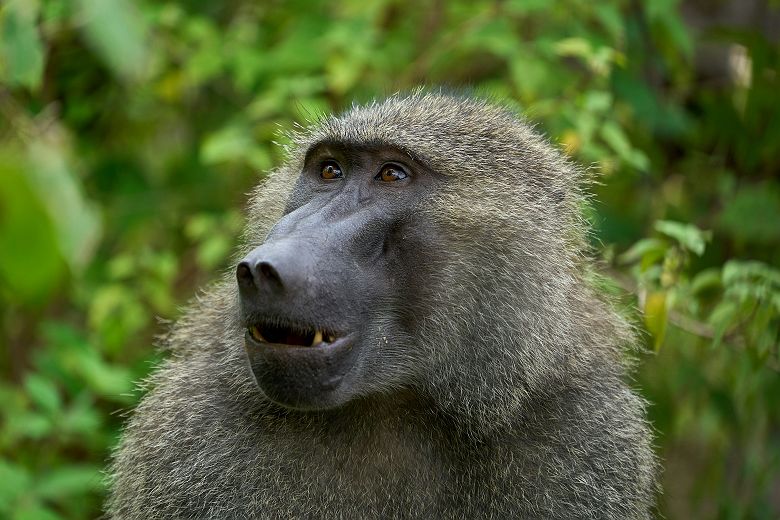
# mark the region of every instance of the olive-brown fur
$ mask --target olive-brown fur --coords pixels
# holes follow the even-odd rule
[[[196,302],[173,329],[167,342],[172,355],[149,380],[150,389],[127,426],[111,467],[112,491],[106,510],[111,518],[515,518],[650,519],[655,491],[655,464],[643,402],[625,383],[624,351],[635,343],[630,328],[589,284],[582,173],[513,113],[482,101],[438,94],[418,93],[354,108],[341,116],[327,118],[293,138],[288,161],[253,193],[241,255],[264,240],[271,227],[295,200],[293,190],[307,151],[315,142],[332,141],[352,146],[388,146],[417,156],[446,180],[440,190],[415,209],[441,231],[430,238],[432,250],[447,252],[415,279],[424,298],[416,305],[413,335],[382,338],[374,378],[366,382],[359,396],[336,409],[304,412],[283,408],[263,397],[248,370],[235,280],[230,275]],[[376,315],[376,331],[391,310]]]

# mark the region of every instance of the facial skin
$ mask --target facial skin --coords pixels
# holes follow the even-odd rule
[[[379,381],[386,383],[411,376],[404,369],[413,347],[402,340],[411,335],[417,317],[414,311],[420,296],[415,281],[435,263],[435,226],[419,209],[445,179],[399,149],[384,147],[352,147],[342,142],[317,143],[308,150],[303,167],[283,217],[274,226],[264,243],[249,253],[236,267],[243,321],[246,325],[245,350],[258,387],[272,400],[286,407],[304,410],[325,409],[340,406],[355,396],[370,393]]]

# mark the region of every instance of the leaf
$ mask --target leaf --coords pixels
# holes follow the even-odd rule
[[[621,127],[613,121],[609,120],[601,126],[600,135],[604,140],[615,152],[622,161],[640,171],[647,171],[649,168],[649,159],[639,150],[633,147]]]
[[[506,6],[507,10],[514,13],[526,15],[538,11],[543,11],[549,8],[549,2],[546,0],[509,0]]]
[[[32,401],[39,407],[50,414],[54,414],[60,410],[62,405],[60,397],[56,387],[52,381],[39,374],[30,374],[25,378],[24,385],[26,390]]]
[[[71,169],[64,152],[57,143],[35,141],[29,145],[29,154],[32,165],[28,179],[48,213],[56,231],[60,250],[73,271],[80,273],[92,257],[101,233],[101,222],[95,206],[84,197],[80,181]]]
[[[654,347],[657,352],[660,348],[664,339],[668,321],[667,302],[668,293],[661,291],[648,293],[645,300],[644,311],[644,320],[647,328],[654,338]]]
[[[755,261],[741,261],[731,260],[726,263],[723,269],[723,276],[724,284],[728,285],[732,285],[738,282],[751,280],[762,281],[780,288],[780,270],[774,269],[761,262]]]
[[[684,57],[689,60],[694,56],[694,42],[689,29],[683,22],[674,9],[671,9],[663,13],[662,20],[666,33],[663,40],[668,40],[675,48],[679,50]]]
[[[123,254],[115,257],[108,262],[108,270],[111,280],[121,280],[130,278],[137,272],[136,257],[133,255],[127,254]]]
[[[139,298],[138,292],[131,287],[118,284],[109,284],[101,287],[94,292],[88,314],[89,324],[92,329],[99,333],[100,340],[104,347],[114,348],[126,342],[146,324],[150,318],[149,310]]]
[[[29,490],[31,479],[29,471],[25,468],[2,459],[0,459],[0,512],[10,513],[12,505],[23,495]]]
[[[227,161],[233,161],[244,158],[254,144],[252,140],[252,133],[248,125],[244,122],[236,122],[226,126],[215,132],[209,135],[204,139],[200,149],[200,156],[204,163],[209,164],[214,164]]]
[[[53,422],[47,417],[38,413],[30,412],[25,412],[13,416],[13,421],[6,426],[6,433],[12,438],[40,439],[50,434],[53,429]]]
[[[589,111],[595,113],[602,113],[608,110],[612,105],[613,101],[613,97],[610,92],[598,90],[585,92],[584,108]]]
[[[336,54],[327,61],[327,79],[329,88],[336,93],[342,95],[349,91],[360,80],[360,76],[363,72],[362,67],[347,56]]]
[[[147,29],[134,3],[128,0],[77,0],[83,22],[82,26],[86,39],[109,67],[118,76],[125,79],[138,79],[143,76],[147,58],[146,39]]]
[[[36,501],[32,501],[30,502],[25,502],[15,509],[11,520],[63,520],[63,517]]]
[[[73,465],[52,470],[39,480],[35,487],[35,491],[38,496],[48,499],[57,499],[75,495],[80,495],[94,491],[102,490],[104,486],[102,473],[99,467]]]
[[[691,282],[691,292],[695,295],[712,288],[718,287],[722,286],[721,272],[720,269],[712,268],[700,272],[695,276]]]
[[[585,39],[576,37],[571,37],[559,41],[555,44],[554,49],[557,54],[563,56],[574,56],[583,58],[587,60],[593,55],[593,50],[590,42]]]
[[[538,100],[541,93],[543,93],[550,79],[550,64],[535,54],[522,47],[516,47],[512,52],[509,62],[509,74],[512,82],[519,92],[522,101],[527,103]],[[504,98],[512,98],[511,94],[507,93],[501,94],[497,92],[498,96]],[[523,110],[518,107],[517,111]]]
[[[212,164],[221,162],[234,160],[244,156],[247,150],[251,147],[252,143],[247,129],[236,126],[228,126],[206,137],[201,147],[201,159],[207,164]]]
[[[737,240],[760,244],[776,244],[780,242],[780,192],[775,185],[763,185],[749,186],[741,189],[731,198],[726,199],[724,208],[719,218],[719,223],[721,227]]]
[[[221,262],[225,261],[229,256],[234,244],[229,237],[217,235],[204,240],[199,246],[197,252],[197,256],[198,264],[207,270],[211,270],[218,266]]]
[[[49,294],[57,288],[66,272],[66,265],[61,255],[56,232],[45,208],[35,192],[30,188],[26,163],[19,154],[0,149],[0,252],[0,280],[3,286],[7,287],[11,301],[30,304],[44,301]],[[31,269],[31,259],[35,260],[35,269]]]
[[[228,125],[206,137],[201,146],[200,155],[205,164],[215,164],[226,162],[244,161],[254,168],[260,170],[266,170],[270,168],[271,164],[270,156],[265,148],[257,145],[252,136],[252,132],[247,123],[239,121]]]
[[[125,395],[131,392],[133,387],[132,380],[132,374],[127,368],[119,366],[112,365],[106,362],[95,353],[89,351],[84,353],[80,359],[80,370],[87,386],[91,389],[98,395],[115,401],[122,402],[126,401]]]
[[[36,22],[39,5],[37,1],[13,0],[0,7],[0,62],[3,66],[2,77],[12,85],[22,85],[34,90],[40,86],[44,63],[44,47],[39,34]]]
[[[80,402],[78,402],[72,407],[65,411],[59,419],[58,426],[64,434],[69,434],[73,436],[85,436],[94,435],[101,431],[102,424],[101,417],[96,410],[93,402],[82,398]],[[123,397],[122,401],[127,401]],[[120,401],[118,398],[114,401]],[[81,395],[87,395],[86,393]]]
[[[736,324],[740,309],[738,303],[728,300],[724,300],[717,305],[710,315],[708,321],[714,329],[715,333],[714,343],[717,345],[721,342],[724,336],[732,326]]]
[[[662,240],[655,238],[646,238],[638,241],[628,250],[619,256],[619,262],[623,264],[630,264],[642,260],[644,265],[648,260],[648,265],[663,257],[668,249],[668,245]]]
[[[618,41],[622,38],[626,28],[623,18],[623,14],[618,5],[607,3],[598,3],[593,5],[594,13],[601,24],[607,31],[614,40]]]
[[[673,221],[658,220],[655,225],[655,229],[659,232],[669,237],[674,239],[686,249],[700,256],[704,253],[707,240],[708,242],[713,234],[709,231],[702,231],[695,226],[690,224],[685,224]]]

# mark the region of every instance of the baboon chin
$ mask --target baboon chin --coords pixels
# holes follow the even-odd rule
[[[580,214],[584,201],[582,173],[510,111],[470,98],[421,93],[395,97],[322,120],[294,138],[286,164],[272,174],[254,193],[235,270],[190,309],[169,334],[170,359],[151,377],[150,388],[129,423],[114,457],[108,515],[117,518],[632,518],[650,518],[655,490],[655,465],[643,403],[624,382],[623,352],[635,343],[629,327],[587,283],[586,226]]]

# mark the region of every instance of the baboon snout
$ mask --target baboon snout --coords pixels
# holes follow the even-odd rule
[[[251,252],[237,265],[236,274],[238,284],[243,294],[249,295],[258,292],[279,293],[297,288],[305,284],[310,277],[310,269],[307,255],[300,253],[300,249],[285,241],[262,245]]]

